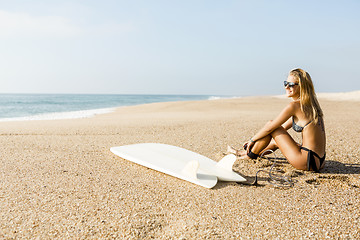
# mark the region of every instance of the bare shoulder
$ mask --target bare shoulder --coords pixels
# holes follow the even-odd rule
[[[299,109],[300,109],[300,103],[297,101],[293,101],[289,103],[285,108],[286,110],[294,113],[295,112]]]
[[[290,101],[288,105],[292,107],[296,108],[300,107],[300,101],[291,101],[291,103]]]

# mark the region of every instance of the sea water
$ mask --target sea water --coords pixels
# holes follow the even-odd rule
[[[217,99],[222,96],[194,95],[136,95],[86,94],[0,94],[0,121],[16,121],[39,120],[64,119],[83,118],[91,117],[98,114],[102,114],[112,112],[118,107],[144,104],[148,103],[180,101],[203,100],[210,100]]]

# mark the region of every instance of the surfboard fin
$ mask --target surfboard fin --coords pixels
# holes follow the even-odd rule
[[[199,167],[199,162],[195,160],[193,161],[191,161],[186,164],[182,171],[183,173],[189,177],[194,178],[192,179],[197,179],[197,171]]]
[[[230,154],[228,155],[227,155],[220,160],[216,165],[218,167],[220,167],[229,171],[232,171],[232,167],[234,163],[236,160],[236,156],[234,154]]]

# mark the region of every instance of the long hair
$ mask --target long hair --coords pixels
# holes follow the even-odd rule
[[[312,80],[309,74],[305,71],[299,68],[293,70],[291,70],[289,74],[296,78],[298,80],[300,88],[300,103],[301,109],[304,113],[306,117],[307,117],[316,124],[320,118],[324,117],[323,116],[323,112],[317,99],[314,88]]]

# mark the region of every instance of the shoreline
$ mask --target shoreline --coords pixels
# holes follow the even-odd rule
[[[28,100],[20,97],[27,96],[35,98],[42,98],[39,100],[37,99],[37,104],[23,106],[19,106],[20,110],[17,107],[12,101],[7,102],[5,97],[0,103],[16,112],[28,107],[30,109],[38,106],[43,107],[41,100],[45,100],[46,104],[63,105],[63,106],[73,108],[73,105],[68,106],[69,102],[63,103],[61,102],[64,97],[68,96],[75,97],[73,100],[75,104],[82,103],[76,98],[80,96],[84,101],[82,108],[76,105],[75,110],[71,110],[53,111],[53,109],[35,114],[24,115],[0,118],[0,122],[19,121],[48,120],[75,119],[86,118],[90,118],[100,114],[105,114],[116,110],[114,109],[129,106],[133,106],[151,103],[162,102],[175,102],[224,99],[236,98],[238,97],[205,95],[154,95],[140,94],[138,95],[130,94],[66,94],[0,94],[0,96],[9,96],[11,97],[16,96],[21,98],[18,101],[22,103]],[[89,96],[103,96],[107,97],[99,100],[103,101],[107,98],[112,97],[117,98],[118,103],[117,105],[106,103],[108,104],[101,104],[105,107],[89,108],[88,105],[88,101],[92,101],[95,105],[98,100],[92,99],[85,99],[83,98]],[[50,99],[43,99],[47,96]],[[62,98],[58,99],[60,95]],[[7,113],[5,110],[5,117]]]
[[[53,120],[79,119],[86,118],[92,118],[99,115],[110,113],[115,111],[119,108],[131,106],[139,106],[144,105],[150,103],[139,103],[141,104],[129,105],[125,105],[103,108],[91,109],[71,111],[44,113],[39,114],[20,117],[0,118],[0,122],[34,121]],[[319,100],[338,101],[346,101],[355,102],[360,101],[360,91],[354,91],[350,92],[328,93],[318,93],[317,95]],[[161,102],[153,102],[156,103],[185,102],[192,101],[214,101],[231,99],[250,98],[254,99],[259,98],[266,98],[266,97],[282,99],[288,99],[285,95],[254,96],[238,97],[232,96],[224,97],[220,97],[213,95],[203,95],[208,97],[208,99],[198,100],[169,101]]]

